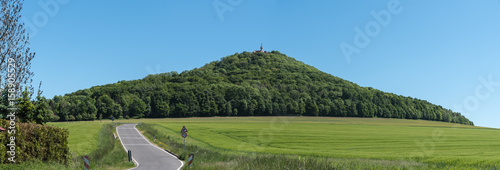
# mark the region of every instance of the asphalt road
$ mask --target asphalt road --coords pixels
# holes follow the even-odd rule
[[[126,150],[131,150],[133,159],[136,164],[136,167],[131,169],[138,170],[178,170],[183,166],[183,162],[178,159],[174,156],[170,154],[162,149],[152,144],[144,137],[139,132],[135,127],[136,124],[125,124],[117,127],[117,134]]]

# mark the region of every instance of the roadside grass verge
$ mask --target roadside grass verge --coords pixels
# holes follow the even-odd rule
[[[120,142],[118,138],[115,139],[113,133],[116,133],[116,127],[112,124],[105,124],[102,128],[99,133],[99,137],[98,145],[97,149],[92,152],[88,155],[90,163],[90,169],[125,169],[135,167],[134,163],[128,161],[128,156]],[[74,164],[73,167],[76,168],[83,167],[83,154],[72,158]]]
[[[134,163],[128,161],[128,156],[118,138],[116,140],[113,135],[116,126],[110,123],[99,126],[102,128],[97,129],[97,141],[94,140],[96,148],[91,151],[88,155],[90,163],[90,169],[96,170],[103,169],[109,170],[124,169],[135,167]],[[34,160],[19,164],[10,164],[6,165],[4,164],[0,165],[0,169],[5,170],[24,170],[28,169],[45,170],[66,170],[83,169],[84,167],[83,161],[85,154],[78,155],[75,151],[82,150],[79,148],[70,148],[73,147],[77,147],[82,146],[87,147],[94,144],[87,144],[81,145],[75,144],[76,140],[69,140],[70,151],[73,153],[71,159],[68,164],[63,164],[51,162],[43,162],[38,160]],[[78,122],[78,125],[70,125],[73,123],[60,123],[67,128],[78,128],[78,130],[70,129],[70,138],[77,138],[84,141],[88,140],[92,140],[95,136],[88,137],[90,136],[78,136],[82,133],[71,133],[72,131],[89,130],[86,132],[93,133],[92,131],[96,131],[95,127],[90,126],[84,123]],[[51,123],[56,126],[60,125],[57,123]]]

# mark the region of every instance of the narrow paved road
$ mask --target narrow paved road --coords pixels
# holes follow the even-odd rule
[[[136,124],[125,124],[117,127],[117,133],[123,145],[128,152],[129,148],[132,152],[132,156],[136,163],[137,167],[131,169],[138,170],[178,170],[183,166],[183,162],[178,159],[174,156],[168,153],[162,149],[152,144],[144,137],[139,132],[136,128],[135,129]]]

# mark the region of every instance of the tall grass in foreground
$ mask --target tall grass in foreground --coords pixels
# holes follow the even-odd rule
[[[106,124],[100,129],[98,137],[98,148],[90,153],[88,156],[90,160],[90,169],[126,169],[131,168],[135,166],[134,164],[128,161],[128,156],[120,142],[119,139],[114,139],[113,133],[116,127],[111,124]],[[70,162],[67,165],[53,162],[42,162],[38,160],[31,161],[17,165],[0,165],[0,169],[4,170],[24,170],[28,169],[33,170],[65,170],[82,169],[84,168],[83,159],[84,155],[73,155]]]
[[[183,169],[485,169],[495,169],[498,167],[474,167],[472,166],[464,167],[460,165],[423,163],[416,160],[388,160],[368,159],[319,157],[313,156],[306,156],[286,154],[280,154],[258,153],[246,152],[230,151],[218,148],[204,147],[200,147],[196,145],[187,145],[185,152],[183,143],[176,142],[173,137],[157,130],[159,125],[153,124],[140,123],[137,127],[142,131],[143,135],[153,142],[153,135],[156,139],[154,143],[160,147],[168,150],[178,155],[181,160],[187,161],[187,157],[189,153],[194,153],[194,166],[190,167],[184,166]]]

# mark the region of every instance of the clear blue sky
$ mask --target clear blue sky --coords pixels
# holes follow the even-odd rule
[[[393,0],[368,1],[330,0],[318,1],[278,0],[226,0],[156,1],[37,0],[26,1],[22,12],[24,19],[34,25],[27,31],[32,33],[31,46],[37,54],[31,68],[35,73],[35,82],[43,81],[44,95],[50,98],[93,86],[142,78],[152,73],[189,70],[238,52],[256,50],[262,42],[266,51],[277,50],[330,74],[355,82],[362,86],[370,86],[384,91],[422,99],[456,111],[461,111],[456,105],[465,105],[463,114],[479,126],[500,128],[500,86],[495,86],[500,83],[500,0],[468,1],[440,1],[400,0],[398,5]],[[369,43],[360,41],[358,51],[347,59],[339,46],[343,42],[356,47],[355,38],[360,38],[355,27],[371,35]],[[380,17],[387,22],[378,21],[370,11],[382,14],[387,10],[391,17]],[[45,7],[37,2],[56,2],[57,8],[53,5]],[[482,83],[481,78],[488,81],[490,75],[494,83]],[[217,9],[226,11],[219,16]],[[214,2],[218,2],[218,8],[214,8]]]

